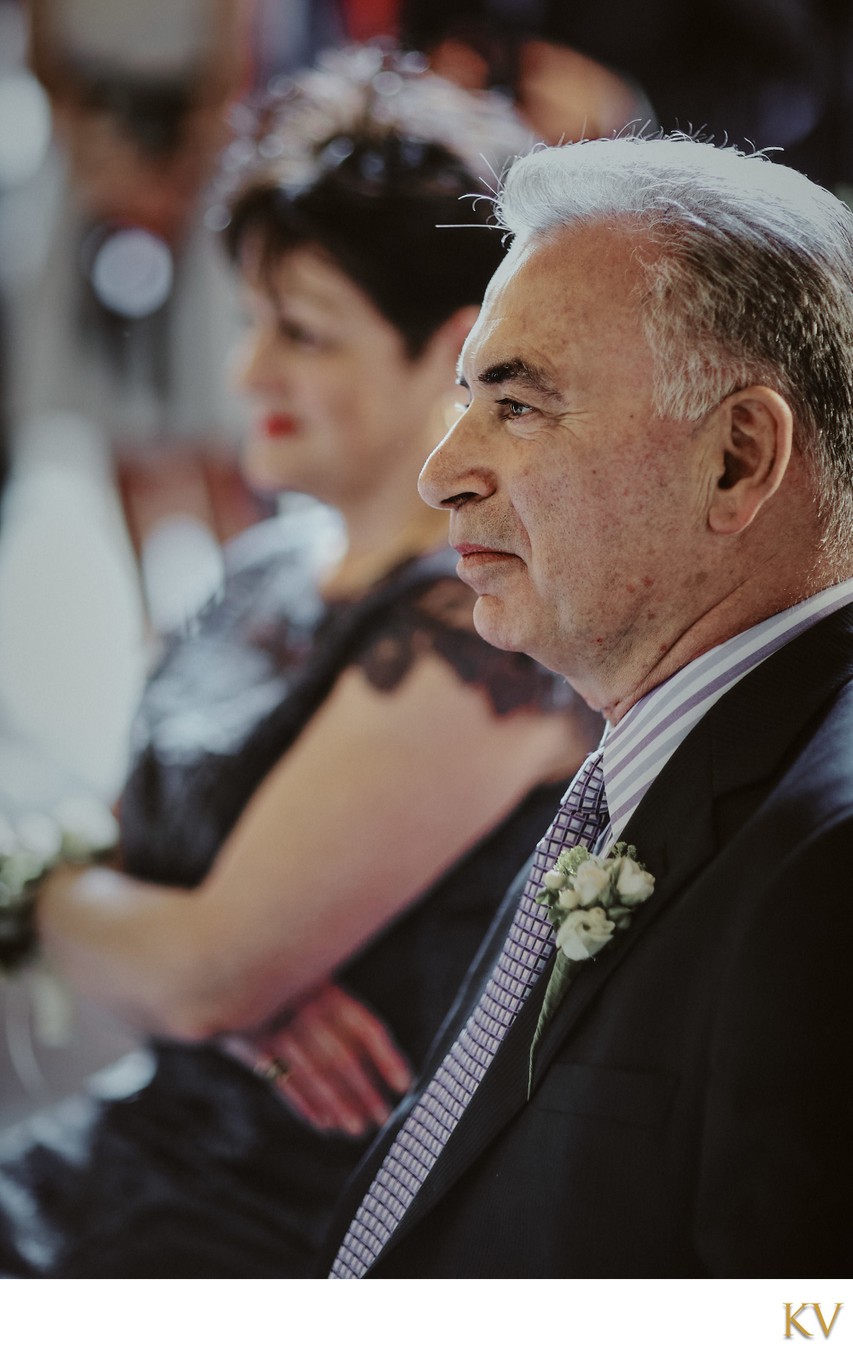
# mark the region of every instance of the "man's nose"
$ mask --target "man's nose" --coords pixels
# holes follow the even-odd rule
[[[469,501],[485,499],[495,491],[495,477],[483,456],[482,445],[472,439],[467,412],[456,423],[428,458],[421,472],[418,485],[420,496],[430,505],[438,509],[449,509]],[[474,457],[475,451],[479,452],[480,458]]]

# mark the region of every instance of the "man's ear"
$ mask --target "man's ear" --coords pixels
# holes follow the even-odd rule
[[[787,469],[792,449],[793,433],[793,416],[789,404],[779,393],[768,387],[756,385],[742,390],[725,399],[717,410],[718,459],[719,475],[712,491],[708,514],[708,526],[719,534],[737,534],[751,524],[758,512],[779,488]]]

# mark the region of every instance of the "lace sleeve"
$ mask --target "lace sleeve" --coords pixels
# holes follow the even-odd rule
[[[474,592],[457,579],[445,578],[427,584],[399,599],[372,632],[354,661],[377,691],[394,691],[421,657],[432,655],[444,659],[464,683],[481,687],[488,697],[497,716],[525,708],[547,713],[570,709],[576,698],[567,683],[522,654],[502,651],[486,643],[477,633],[473,623]]]

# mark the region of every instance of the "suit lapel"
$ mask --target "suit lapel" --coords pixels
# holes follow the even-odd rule
[[[853,607],[845,607],[805,632],[758,667],[721,698],[683,742],[648,791],[622,835],[656,877],[655,892],[638,910],[631,927],[578,973],[540,1043],[534,1075],[534,1087],[600,989],[685,886],[718,851],[726,836],[725,803],[737,796],[740,819],[747,818],[797,748],[805,741],[831,697],[853,677]],[[551,967],[547,965],[434,1167],[380,1258],[426,1214],[527,1101],[528,1054]],[[434,1070],[465,1019],[458,1011],[452,1035],[443,1033],[441,1055],[433,1054]],[[484,977],[479,974],[476,989],[469,988],[469,1013]]]
[[[695,759],[684,762],[685,774],[690,776],[691,795],[667,786],[673,809],[683,811],[686,798],[692,806],[691,837],[671,846],[660,838],[660,828],[651,817],[640,825],[640,831],[655,829],[656,846],[646,854],[649,838],[638,852],[657,876],[655,893],[642,907],[630,929],[578,973],[539,1044],[534,1079],[541,1077],[563,1040],[634,943],[637,933],[645,931],[691,872],[714,852],[707,779],[708,759],[701,770]],[[400,1235],[407,1233],[449,1189],[482,1150],[527,1102],[529,1052],[551,968],[548,962],[438,1160],[387,1247],[386,1253]],[[435,1070],[458,1032],[457,1026],[436,1058]],[[479,988],[471,997],[466,1019],[479,995]]]
[[[719,700],[679,747],[649,789],[621,837],[638,848],[638,856],[656,877],[654,894],[638,910],[629,929],[578,974],[542,1040],[536,1059],[534,1087],[587,1005],[629,953],[683,889],[719,851],[733,831],[748,818],[812,730],[828,700],[853,676],[853,653],[850,648],[853,607],[845,608],[811,628],[754,670]],[[737,820],[727,813],[730,806],[737,811]]]

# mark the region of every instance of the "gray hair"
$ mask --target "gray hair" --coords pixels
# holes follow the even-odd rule
[[[642,318],[654,360],[657,414],[670,419],[698,420],[726,396],[750,384],[764,384],[780,392],[793,408],[796,444],[809,463],[827,551],[853,544],[853,215],[834,196],[789,167],[753,155],[675,134],[665,137],[628,136],[539,150],[515,162],[504,181],[498,208],[500,223],[514,235],[513,250],[540,233],[589,221],[618,223],[638,233],[637,259],[643,271]]]

